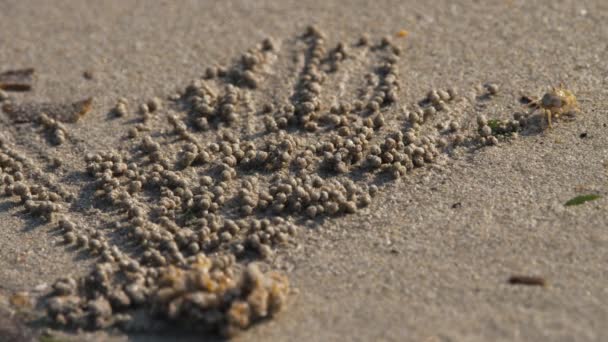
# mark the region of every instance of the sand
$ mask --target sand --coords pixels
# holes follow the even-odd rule
[[[457,153],[440,166],[418,169],[379,193],[369,207],[300,232],[296,246],[279,250],[276,263],[284,268],[297,292],[290,296],[288,307],[274,319],[255,326],[238,336],[236,340],[565,340],[603,341],[608,333],[607,289],[608,235],[605,197],[579,206],[565,207],[564,202],[577,195],[591,193],[607,194],[606,82],[608,75],[605,64],[608,8],[602,1],[576,2],[475,1],[422,3],[414,1],[339,2],[335,1],[227,2],[210,5],[197,2],[132,2],[4,1],[0,17],[0,70],[33,67],[37,70],[33,91],[13,95],[18,102],[72,102],[95,96],[95,108],[68,131],[78,144],[53,147],[29,125],[15,125],[2,115],[2,135],[32,157],[47,153],[73,170],[85,170],[84,152],[105,150],[125,143],[121,139],[130,127],[127,119],[111,120],[108,114],[120,96],[136,104],[154,96],[166,96],[201,75],[207,66],[230,61],[269,35],[281,42],[281,52],[294,49],[294,39],[312,22],[326,33],[330,46],[340,41],[354,43],[363,32],[373,37],[392,36],[403,28],[411,33],[404,39],[393,38],[402,47],[400,104],[416,103],[430,89],[454,86],[465,91],[480,83],[492,82],[501,86],[498,96],[483,109],[489,117],[507,118],[521,107],[518,100],[522,92],[540,95],[550,86],[562,82],[578,96],[582,113],[572,122],[559,122],[554,129],[503,142],[498,146]],[[32,219],[13,201],[1,201],[0,294],[8,296],[16,291],[30,291],[65,274],[84,275],[94,260],[65,248],[51,226]],[[513,274],[540,275],[548,281],[547,287],[511,286],[506,281]],[[67,173],[56,175],[58,182],[76,192],[87,180],[83,175]],[[125,339],[121,332],[104,332],[78,336],[84,339]],[[277,89],[294,78],[290,71],[277,68]],[[109,220],[93,210],[90,220]],[[82,76],[85,71],[92,72],[92,80]]]

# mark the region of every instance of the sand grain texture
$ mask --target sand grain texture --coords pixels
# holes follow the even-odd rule
[[[455,153],[443,163],[415,170],[381,191],[367,208],[299,231],[297,246],[278,250],[275,260],[287,273],[298,294],[290,296],[288,308],[272,320],[259,324],[238,336],[236,340],[400,340],[459,341],[515,340],[596,341],[608,339],[608,272],[607,189],[608,147],[608,69],[607,61],[608,5],[601,1],[472,1],[423,3],[416,1],[256,1],[197,2],[135,1],[76,2],[64,1],[0,1],[0,70],[36,68],[33,92],[9,93],[15,103],[72,103],[95,96],[94,108],[76,123],[67,124],[68,142],[58,145],[50,144],[48,135],[29,123],[16,124],[3,112],[0,134],[9,146],[37,161],[52,183],[76,194],[92,180],[81,172],[86,169],[84,154],[129,146],[125,138],[139,104],[155,96],[166,97],[204,74],[206,66],[229,63],[269,35],[279,43],[280,57],[269,68],[256,101],[263,102],[287,96],[294,88],[298,70],[286,56],[301,50],[297,39],[311,22],[326,33],[329,48],[342,41],[352,44],[365,32],[374,39],[388,35],[401,47],[399,104],[417,104],[431,88],[457,87],[464,93],[481,83],[497,83],[501,89],[491,101],[481,101],[470,111],[505,120],[523,108],[518,101],[522,93],[541,95],[548,85],[564,83],[578,96],[582,113],[572,121],[559,121],[553,130],[524,135],[496,146]],[[64,246],[53,225],[27,215],[16,199],[0,200],[0,295],[29,290],[64,275],[83,276],[94,260]],[[362,55],[337,74],[335,84],[324,84],[326,100],[355,93],[372,59]],[[72,207],[83,225],[111,224],[112,216],[85,196]],[[539,275],[548,281],[546,287],[508,285],[510,275]],[[110,114],[121,96],[129,99],[131,115],[116,119]],[[569,198],[589,193],[598,193],[604,197],[578,206],[564,207]],[[122,340],[125,336],[101,333],[80,336],[87,339]],[[62,167],[47,169],[53,159],[61,160]],[[403,28],[410,33],[404,39],[394,36]],[[88,70],[95,71],[93,80],[81,76]],[[133,340],[151,337],[135,333]],[[171,337],[154,336],[159,342]]]

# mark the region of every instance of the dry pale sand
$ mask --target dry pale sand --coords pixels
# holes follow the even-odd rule
[[[608,216],[607,212],[608,122],[608,3],[601,0],[577,1],[271,1],[102,1],[0,1],[0,71],[33,66],[37,72],[33,91],[13,95],[16,101],[73,101],[95,96],[94,110],[70,128],[70,134],[78,141],[77,148],[70,144],[53,147],[29,126],[15,126],[3,115],[0,134],[30,155],[50,154],[75,170],[84,168],[83,153],[118,147],[129,126],[126,119],[109,120],[107,114],[121,95],[136,103],[154,96],[166,96],[201,75],[207,66],[227,62],[269,35],[281,43],[284,52],[310,22],[324,30],[330,43],[355,41],[363,32],[379,38],[406,28],[410,36],[394,40],[402,46],[400,103],[416,103],[430,88],[455,86],[466,91],[478,83],[493,82],[501,86],[498,96],[482,110],[490,117],[506,118],[522,107],[518,102],[520,90],[539,95],[549,86],[563,81],[578,97],[582,113],[572,122],[559,122],[554,129],[508,141],[494,147],[458,153],[437,168],[421,168],[383,189],[368,208],[300,232],[298,246],[278,251],[278,257],[299,293],[290,296],[288,308],[274,319],[254,326],[235,340],[292,341],[384,340],[399,341],[477,341],[500,340],[600,341],[608,339]],[[50,284],[61,275],[84,275],[94,260],[64,248],[50,226],[31,219],[14,201],[0,201],[0,294],[7,296],[16,291],[33,291],[38,284]],[[506,283],[512,274],[540,275],[548,281],[548,287],[513,286]],[[121,339],[146,340],[151,336],[96,333],[77,336],[76,340]],[[580,206],[564,207],[566,200],[583,193],[599,193],[605,197]],[[59,174],[55,179],[69,189],[77,190],[84,183],[78,174]],[[2,317],[4,335],[16,323]],[[290,80],[292,73],[278,70],[277,80]],[[83,78],[85,70],[94,72],[93,80]],[[157,335],[153,340],[175,340]],[[10,307],[0,312],[9,316]]]

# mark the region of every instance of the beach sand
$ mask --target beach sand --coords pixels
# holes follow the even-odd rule
[[[10,94],[16,103],[47,102],[68,103],[94,97],[93,109],[76,123],[67,124],[70,143],[53,146],[34,124],[14,124],[6,113],[1,114],[3,139],[34,161],[56,158],[62,161],[62,172],[49,171],[51,182],[77,194],[92,180],[82,172],[86,169],[84,154],[129,146],[124,138],[137,114],[115,119],[110,114],[120,96],[128,99],[134,113],[138,104],[156,96],[164,99],[203,75],[208,65],[227,64],[268,36],[278,42],[280,61],[271,66],[273,83],[253,95],[261,101],[288,94],[298,72],[282,63],[299,52],[298,38],[311,23],[323,31],[330,47],[340,42],[355,43],[363,33],[377,40],[388,35],[402,51],[398,66],[401,85],[397,107],[418,103],[430,89],[455,87],[466,93],[479,84],[495,83],[500,89],[496,96],[471,110],[491,118],[509,119],[513,112],[525,110],[519,102],[522,94],[540,95],[561,82],[578,97],[581,112],[571,121],[558,121],[553,128],[502,141],[496,146],[458,150],[431,166],[414,169],[401,179],[385,184],[369,205],[355,213],[300,227],[293,245],[277,249],[273,264],[288,275],[292,289],[286,308],[275,317],[255,325],[236,336],[235,340],[296,341],[382,340],[399,341],[474,341],[505,340],[598,341],[608,339],[608,230],[608,178],[608,64],[608,5],[602,1],[347,1],[225,1],[221,2],[119,1],[0,1],[0,71],[32,67],[36,70],[32,91]],[[59,276],[85,276],[96,259],[66,247],[54,224],[31,218],[16,199],[0,201],[0,316],[0,334],[12,335],[20,316],[7,301],[17,290],[40,296]],[[168,335],[113,331],[58,335],[77,340],[174,340]],[[89,225],[112,222],[112,215],[89,203],[79,203],[68,209]],[[340,71],[346,88],[325,88],[326,96],[343,96],[351,83],[362,82],[364,72],[355,64]],[[519,274],[544,277],[545,287],[509,285],[508,278]],[[578,206],[563,206],[570,198],[592,192],[604,197]],[[45,326],[36,323],[24,329],[37,336]],[[399,30],[408,30],[408,37],[397,37]],[[184,341],[198,336],[182,332]]]

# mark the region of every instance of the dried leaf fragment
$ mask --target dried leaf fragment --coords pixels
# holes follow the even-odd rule
[[[592,201],[601,198],[601,196],[596,194],[589,194],[587,195],[582,195],[575,197],[571,199],[565,203],[565,206],[570,206],[579,205],[589,201]]]

